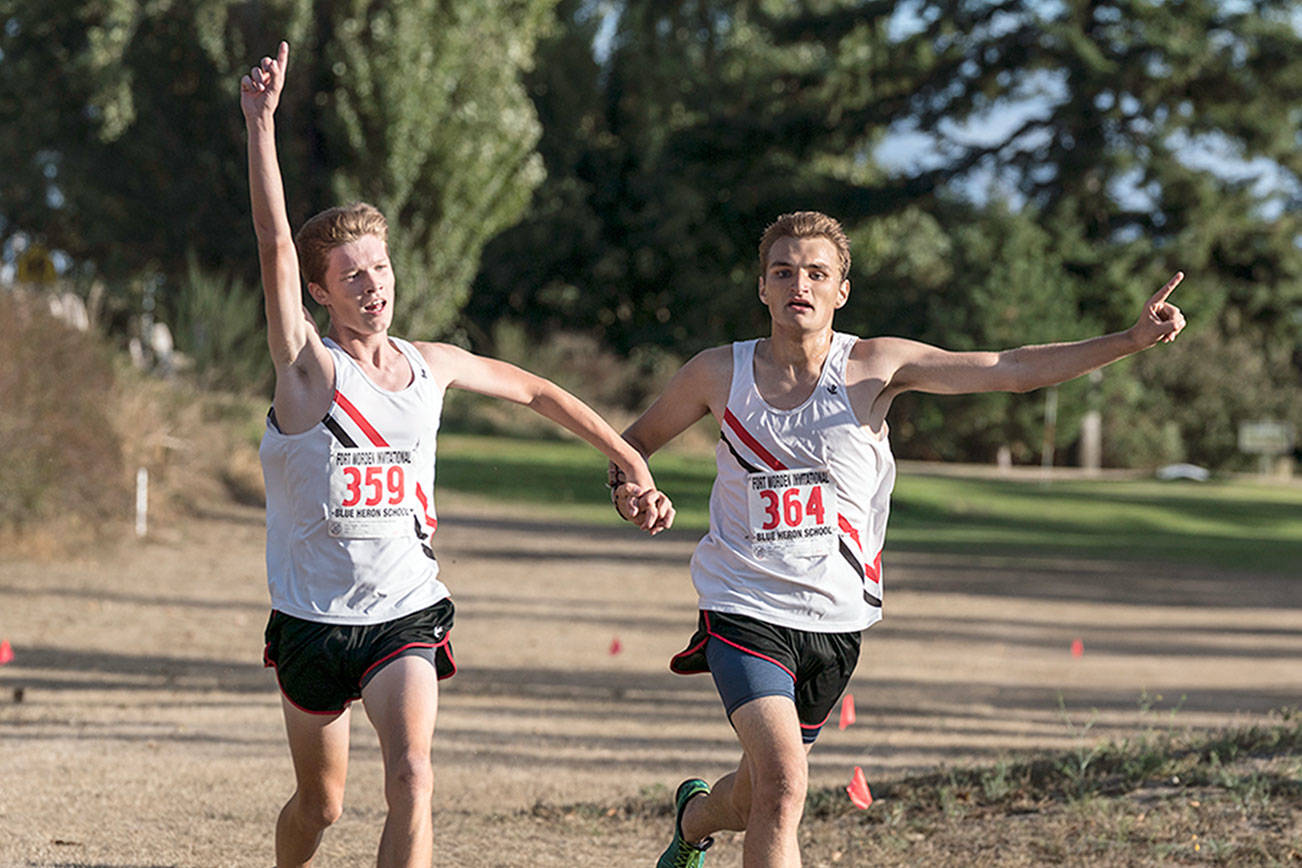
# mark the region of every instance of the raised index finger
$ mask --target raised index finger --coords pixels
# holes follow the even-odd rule
[[[1163,303],[1178,284],[1182,281],[1184,276],[1183,272],[1176,272],[1174,276],[1148,300],[1148,305],[1151,306]]]
[[[277,63],[280,72],[283,76],[287,67],[289,48],[287,41],[282,40],[278,46]]]

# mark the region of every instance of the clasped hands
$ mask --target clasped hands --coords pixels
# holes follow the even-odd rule
[[[609,484],[612,502],[621,517],[653,535],[671,527],[676,513],[670,498],[657,488],[646,488],[626,480],[623,474],[612,462],[610,472]]]

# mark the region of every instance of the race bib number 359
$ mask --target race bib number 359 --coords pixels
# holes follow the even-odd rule
[[[327,528],[330,536],[349,538],[380,538],[398,536],[412,532],[415,509],[410,495],[416,480],[412,479],[413,455],[411,450],[379,448],[351,448],[335,447],[331,453],[330,477]]]
[[[837,508],[835,489],[829,469],[824,468],[809,468],[772,472],[751,473],[747,479],[747,501],[753,551],[757,557],[789,556],[815,557],[833,552],[836,546]]]

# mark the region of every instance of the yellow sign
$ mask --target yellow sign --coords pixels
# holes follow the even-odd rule
[[[48,250],[40,245],[33,244],[25,249],[17,258],[17,281],[21,283],[50,284],[54,282],[57,276],[53,260]]]

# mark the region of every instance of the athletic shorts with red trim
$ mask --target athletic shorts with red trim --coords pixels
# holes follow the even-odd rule
[[[264,665],[275,669],[281,692],[298,709],[316,714],[338,714],[361,695],[366,685],[389,663],[404,656],[419,656],[430,661],[441,681],[456,673],[450,637],[455,612],[451,599],[446,598],[425,609],[391,621],[373,625],[334,625],[305,620],[273,610],[265,629]]]
[[[671,659],[670,669],[677,674],[695,674],[710,671],[709,647],[721,644],[731,649],[769,663],[789,676],[792,687],[790,694],[795,704],[805,744],[813,742],[848,684],[860,655],[861,632],[827,633],[804,631],[771,624],[746,616],[701,610],[698,620],[698,627],[685,649]],[[745,677],[745,667],[731,667],[729,673],[712,673],[729,715],[747,700],[779,692],[771,688],[771,681],[760,675],[755,685],[729,683],[726,679]]]

